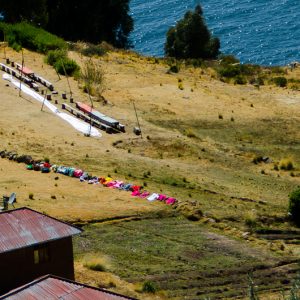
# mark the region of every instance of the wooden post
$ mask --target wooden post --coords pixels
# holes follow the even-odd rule
[[[6,36],[4,31],[4,59],[6,59]]]
[[[90,91],[89,86],[88,84],[88,93],[89,99],[91,103],[91,113],[93,108],[93,103],[92,99],[90,95]],[[92,118],[90,113],[90,122],[89,133],[89,137],[91,134],[92,122]]]
[[[66,70],[62,59],[61,61],[65,75],[67,79],[68,87],[69,85],[70,95],[71,100],[73,97],[72,96],[72,92],[68,77],[67,72],[66,74]]]
[[[24,58],[23,47],[22,49],[22,67],[21,71],[20,84],[19,97],[21,97],[21,93],[22,83],[22,79],[23,71],[22,73],[24,66]]]
[[[44,103],[46,99],[47,95],[47,92],[45,92],[45,94],[42,105],[41,110],[42,111],[43,111]]]
[[[136,109],[134,100],[132,100],[132,101],[134,108],[137,121],[138,125],[138,126],[140,130],[141,140],[142,138],[142,132],[139,121]]]

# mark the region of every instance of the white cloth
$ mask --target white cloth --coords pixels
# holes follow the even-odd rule
[[[159,196],[159,194],[155,193],[151,194],[147,199],[147,200],[152,202],[153,201],[157,200]]]
[[[32,90],[24,84],[22,82],[21,89],[22,91],[32,97],[38,101],[42,103],[44,102],[44,107],[45,105],[48,109],[59,117],[67,122],[77,130],[83,133],[84,134],[89,135],[93,137],[101,137],[102,135],[99,131],[99,130],[80,120],[75,117],[63,112],[59,111],[59,109],[54,105],[47,100],[36,92]],[[20,82],[13,79],[11,75],[5,74],[3,74],[3,79],[7,80],[14,84],[16,87],[20,88]]]

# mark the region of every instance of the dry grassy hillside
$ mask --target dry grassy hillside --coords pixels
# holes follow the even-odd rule
[[[24,165],[0,159],[0,189],[3,195],[16,190],[18,197],[18,206],[28,206],[72,222],[97,224],[87,226],[85,235],[77,240],[75,248],[77,277],[84,281],[98,285],[104,282],[106,287],[147,299],[136,291],[145,279],[157,283],[159,291],[149,299],[162,298],[182,299],[184,294],[189,299],[199,299],[205,295],[218,298],[227,298],[244,295],[247,284],[247,273],[253,269],[262,290],[275,290],[281,288],[283,279],[288,278],[284,287],[288,287],[297,269],[294,260],[300,254],[295,235],[299,234],[287,218],[288,194],[300,184],[300,92],[265,85],[258,89],[249,85],[241,86],[226,84],[216,79],[213,69],[182,68],[178,74],[167,74],[169,67],[163,62],[129,53],[113,52],[99,58],[106,76],[106,89],[103,95],[108,103],[95,102],[96,109],[117,119],[126,126],[126,133],[110,134],[102,133],[102,137],[98,139],[83,136],[47,110],[41,111],[41,105],[26,95],[18,96],[18,90],[0,80],[0,120],[1,148],[42,159],[47,157],[54,163],[80,167],[95,175],[107,176],[143,185],[147,190],[165,193],[178,199],[178,203],[172,208],[160,203],[149,203],[145,200],[132,198],[129,193],[81,183],[74,179],[51,173],[47,175],[32,171],[26,171]],[[43,56],[25,50],[25,65],[53,83],[59,95],[54,97],[60,106],[63,101],[60,94],[69,90],[65,77],[59,80],[54,70],[45,64]],[[87,270],[83,265],[88,253],[107,258],[107,274]],[[80,90],[78,82],[70,78],[74,100],[89,103],[87,95]],[[143,138],[135,136],[132,131],[136,123],[132,100],[134,100],[142,129]],[[294,171],[275,170],[287,158],[295,167]],[[9,50],[6,55],[14,61],[21,62],[21,54]],[[159,260],[164,248],[175,252],[169,259]],[[84,59],[73,51],[70,56],[81,65]],[[252,163],[259,156],[271,158],[268,162]],[[300,70],[296,69],[287,76],[300,79]],[[140,259],[131,255],[132,247],[140,254]],[[160,245],[157,253],[152,253],[154,245]],[[32,200],[28,199],[29,192],[34,195]],[[131,241],[132,233],[137,239]],[[91,245],[90,240],[98,240]]]

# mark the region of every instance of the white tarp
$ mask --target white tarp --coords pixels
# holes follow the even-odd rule
[[[36,92],[32,90],[24,84],[22,82],[21,89],[22,91],[35,99],[41,103],[45,102],[44,103],[44,107],[45,106],[51,111],[59,117],[67,122],[77,130],[83,133],[84,134],[89,135],[93,137],[101,137],[102,135],[99,131],[99,130],[80,120],[75,117],[63,112],[59,111],[58,108],[43,97]],[[13,79],[11,75],[5,74],[3,74],[3,79],[7,80],[14,84],[16,87],[20,88],[20,82]]]

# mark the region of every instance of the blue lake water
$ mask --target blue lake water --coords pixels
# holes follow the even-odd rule
[[[201,4],[206,22],[212,33],[220,38],[221,42],[221,52],[228,54],[233,54],[239,58],[243,63],[252,63],[264,65],[285,65],[290,62],[300,60],[300,0],[206,0],[202,0]],[[193,9],[200,2],[196,0],[150,0],[146,1],[142,0],[131,0],[131,13],[135,22],[135,29],[131,36],[135,50],[145,55],[158,56],[164,56],[164,46],[166,33],[169,27],[175,25],[177,20],[181,19],[188,9]]]

